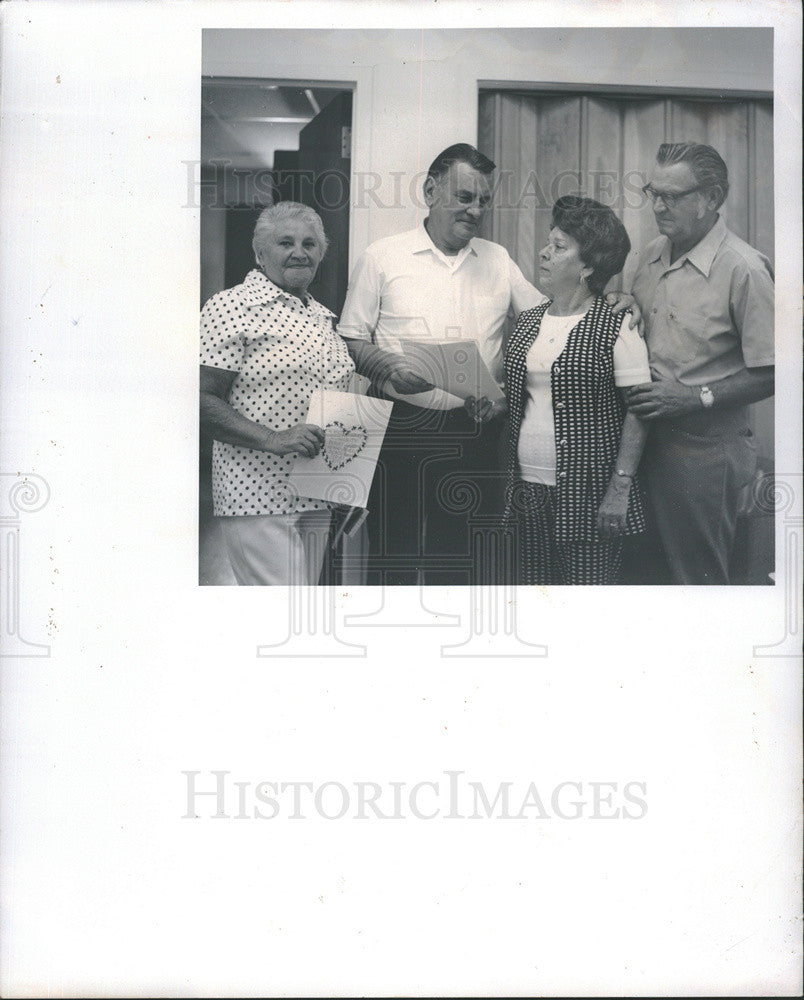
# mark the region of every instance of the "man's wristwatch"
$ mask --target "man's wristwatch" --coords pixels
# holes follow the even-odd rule
[[[699,391],[700,395],[700,400],[703,407],[708,409],[712,407],[714,403],[714,396],[711,390],[707,385],[701,386]]]

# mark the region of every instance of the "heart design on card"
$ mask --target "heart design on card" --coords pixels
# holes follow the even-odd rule
[[[322,454],[327,465],[333,472],[342,468],[362,452],[366,444],[368,435],[366,429],[360,425],[354,425],[348,428],[341,421],[332,421],[325,426],[325,442],[322,450]]]

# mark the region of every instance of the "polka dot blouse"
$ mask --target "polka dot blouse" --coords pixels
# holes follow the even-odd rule
[[[279,288],[257,269],[251,271],[242,284],[218,293],[205,304],[201,317],[200,364],[237,373],[227,401],[247,418],[274,430],[285,430],[306,420],[311,393],[319,387],[346,391],[354,368],[345,344],[333,329],[333,314],[308,295],[305,302]],[[287,482],[295,458],[215,441],[213,452],[213,502],[216,516],[283,514],[328,508],[324,501],[297,497]]]

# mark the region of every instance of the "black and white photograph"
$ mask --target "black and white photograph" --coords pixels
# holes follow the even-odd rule
[[[201,376],[200,581],[207,585],[452,585],[773,584],[774,349],[773,28],[633,28],[286,31],[211,30],[203,32],[200,163],[195,176],[201,214]],[[389,402],[391,416],[381,429],[326,408],[317,423],[307,409],[316,390]],[[353,471],[369,437],[380,446],[375,464]],[[303,476],[317,455],[330,478],[306,485]],[[349,67],[373,65],[371,81],[358,80]],[[370,490],[360,503],[352,495],[363,476]],[[306,79],[303,68],[317,60],[325,66]]]
[[[802,257],[801,6],[791,0],[497,0],[193,0],[8,0],[0,6],[0,530],[0,788],[0,994],[5,997],[796,996],[802,995]]]

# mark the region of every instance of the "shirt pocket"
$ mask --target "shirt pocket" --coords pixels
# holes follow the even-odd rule
[[[241,335],[246,344],[269,345],[285,342],[294,320],[293,314],[286,308],[275,302],[257,304],[246,309],[241,330]]]
[[[287,343],[289,338],[286,330],[278,324],[273,324],[269,327],[256,324],[243,328],[241,335],[245,344],[254,348],[269,347],[282,343]]]
[[[477,328],[478,332],[500,327],[507,315],[511,303],[510,289],[502,286],[484,294],[473,295]]]
[[[667,353],[670,359],[677,362],[686,363],[693,361],[701,351],[706,341],[706,313],[694,302],[678,301],[668,307],[668,329],[671,334],[671,346]]]

